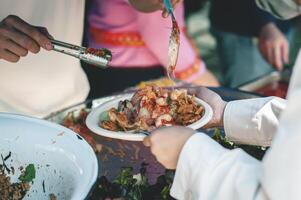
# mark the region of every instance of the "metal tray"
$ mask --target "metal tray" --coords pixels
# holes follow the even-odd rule
[[[254,92],[259,89],[271,83],[277,82],[281,81],[289,83],[291,72],[290,70],[286,70],[282,72],[275,71],[251,81],[238,87],[239,90],[245,91]]]

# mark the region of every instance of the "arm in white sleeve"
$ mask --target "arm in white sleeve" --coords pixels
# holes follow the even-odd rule
[[[245,200],[254,199],[258,200],[269,199],[277,200],[290,199],[301,199],[300,187],[301,183],[301,159],[299,155],[301,151],[301,58],[299,55],[291,82],[287,107],[283,111],[277,131],[271,147],[265,156],[262,163],[249,156],[241,150],[226,150],[207,136],[203,134],[195,134],[187,141],[183,148],[177,165],[177,169],[171,193],[175,198],[182,199],[187,199],[186,195],[190,193],[194,199],[218,199]],[[236,123],[240,123],[242,119],[238,118]],[[269,119],[266,123],[270,123]],[[265,125],[260,123],[254,123],[258,124]]]
[[[290,199],[301,199],[300,184],[301,186],[301,160],[300,156],[301,148],[301,55],[300,51],[294,68],[290,83],[289,89],[287,106],[282,115],[277,133],[269,152],[268,152],[263,161],[264,171],[264,175],[262,178],[262,184],[266,194],[273,200]]]
[[[199,133],[192,136],[185,144],[179,158],[175,177],[171,191],[171,195],[177,199],[204,199],[210,199],[253,200],[274,199],[278,200],[289,199],[301,199],[300,187],[301,183],[301,159],[298,152],[301,152],[301,89],[297,92],[291,93],[287,108],[283,112],[278,129],[272,144],[262,163],[253,158],[240,149],[232,150],[225,149],[205,134]]]
[[[230,151],[221,146],[206,135],[201,133],[197,133],[190,138],[185,145],[181,153],[178,163],[174,182],[171,191],[171,195],[177,199],[182,200],[191,199],[195,200],[200,199],[232,199],[230,200],[241,199],[246,200],[253,199],[257,191],[261,174],[261,166],[260,162],[251,157],[241,150],[239,149]]]
[[[233,101],[228,103],[225,109],[224,116],[224,127],[227,139],[236,143],[253,145],[264,146],[270,146],[273,138],[278,127],[280,115],[286,106],[286,100],[276,97],[269,97],[265,98],[260,98],[243,100]]]

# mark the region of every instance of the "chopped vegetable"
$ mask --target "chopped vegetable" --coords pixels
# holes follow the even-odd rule
[[[214,132],[212,138],[226,148],[231,149],[235,148],[234,143],[229,141],[224,137],[222,136],[221,131],[221,130],[217,128],[213,130],[215,131]]]
[[[30,189],[31,185],[27,182],[23,182],[23,181],[19,183],[11,183],[11,179],[9,175],[7,174],[11,173],[2,165],[0,165],[0,200],[20,200],[24,198],[24,197]]]
[[[166,171],[166,174],[158,177],[157,181],[154,185],[150,185],[146,176],[146,166],[142,164],[140,171],[140,173],[136,174],[133,173],[133,167],[123,167],[120,171],[113,183],[109,182],[105,176],[101,177],[98,182],[99,183],[100,193],[94,198],[93,196],[91,199],[105,200],[106,199],[114,199],[139,200],[151,199],[154,200],[170,200],[174,199],[169,195],[174,173],[173,171]]]
[[[242,149],[250,155],[259,160],[262,160],[263,157],[267,149],[268,148],[260,147],[261,146],[244,145],[236,144],[230,141],[226,138],[223,135],[220,129],[215,129],[213,134],[212,138],[226,148],[229,149],[241,148]]]
[[[108,113],[108,111],[105,111],[101,113],[99,117],[100,121],[106,121],[110,120]]]
[[[25,169],[25,171],[20,175],[19,180],[23,182],[32,182],[36,175],[36,173],[35,168],[33,164],[29,164]]]

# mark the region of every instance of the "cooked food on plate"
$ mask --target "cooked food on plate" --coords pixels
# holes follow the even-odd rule
[[[148,86],[143,89],[137,91],[130,100],[120,101],[118,107],[114,107],[101,114],[99,124],[102,128],[113,131],[131,131],[135,132],[142,131],[150,131],[156,128],[164,126],[179,125],[187,126],[199,120],[202,116],[204,112],[204,107],[196,103],[195,97],[187,94],[187,90],[182,89],[180,90],[168,90],[154,86]]]

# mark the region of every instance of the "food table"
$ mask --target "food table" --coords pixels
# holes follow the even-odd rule
[[[286,70],[282,72],[275,71],[251,81],[238,87],[240,90],[253,92],[266,96],[277,96],[283,98],[285,98],[288,90],[289,82],[291,74],[291,70]]]
[[[151,154],[148,148],[144,147],[141,142],[131,142],[107,138],[94,134],[88,130],[84,123],[87,113],[93,108],[107,101],[120,97],[120,95],[106,97],[97,99],[89,100],[83,103],[73,106],[52,114],[45,119],[65,125],[85,137],[94,148],[97,153],[99,164],[99,176],[106,176],[110,182],[119,174],[122,167],[133,167],[133,173],[139,173],[141,169],[146,169],[146,175],[153,187],[154,194],[158,194],[167,186],[171,186],[167,176],[162,176],[165,172],[165,170],[155,159]],[[210,88],[221,96],[225,101],[260,97],[256,93],[244,92],[234,89],[220,87],[218,88]],[[102,190],[99,189],[102,179],[99,179],[92,191],[89,199],[102,199]],[[260,159],[264,152],[260,149],[255,149],[255,154],[258,154]],[[247,147],[244,149],[248,152],[254,153],[254,148]],[[149,195],[148,199],[161,199],[161,197]],[[163,182],[163,187],[159,186],[158,183]],[[212,134],[212,130],[206,133]],[[169,196],[165,199],[171,199]]]

